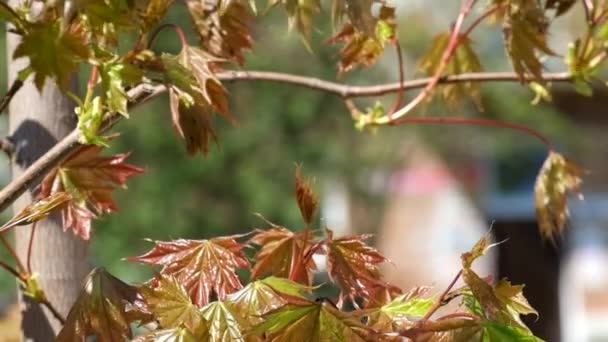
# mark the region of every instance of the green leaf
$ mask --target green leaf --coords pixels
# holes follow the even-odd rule
[[[266,340],[278,342],[285,341],[377,341],[372,332],[355,317],[346,313],[339,311],[329,304],[325,303],[310,303],[306,304],[288,304],[277,310],[266,315],[263,322],[256,326],[250,333],[265,336]]]
[[[543,340],[534,336],[528,331],[519,327],[495,323],[496,322],[488,322],[483,324],[484,328],[484,332],[482,342],[502,342],[506,341],[513,342],[543,342]]]
[[[572,85],[575,91],[580,94],[587,97],[591,97],[593,94],[593,89],[589,83],[581,77],[574,77],[573,80]]]
[[[82,134],[80,142],[84,144],[95,144],[100,146],[107,147],[108,145],[103,137],[98,136],[98,132],[105,116],[105,112],[102,103],[101,97],[98,96],[88,103],[86,103],[82,106],[75,108],[75,112],[78,117],[78,128]]]
[[[444,70],[445,75],[455,75],[463,73],[470,73],[482,71],[480,60],[472,47],[473,43],[468,37],[461,37],[453,55],[448,62]],[[465,96],[469,96],[478,108],[482,109],[481,98],[481,89],[478,83],[474,82],[458,82],[458,83],[442,85],[440,89],[443,98],[450,107],[457,107]],[[428,76],[434,76],[442,63],[443,55],[448,46],[450,33],[443,33],[436,36],[433,40],[430,47],[418,63],[420,69]]]
[[[207,323],[199,311],[199,308],[193,304],[188,294],[181,284],[172,276],[161,275],[159,279],[155,279],[152,283],[154,286],[148,285],[140,288],[139,290],[146,304],[146,308],[151,312],[158,321],[162,328],[177,328],[182,326],[188,329],[193,336],[201,338],[207,335],[208,330]]]
[[[103,91],[102,100],[105,104],[106,109],[111,112],[119,113],[128,118],[128,109],[127,111],[128,98],[123,85],[131,85],[139,83],[143,76],[143,71],[140,69],[130,64],[119,62],[110,62],[102,64],[99,68],[102,88]]]
[[[243,342],[244,340],[243,331],[244,325],[234,313],[230,309],[227,303],[222,301],[216,301],[208,304],[201,309],[201,313],[205,319],[211,323],[209,327],[209,337],[208,341],[213,342],[230,342],[234,341]]]
[[[30,66],[35,74],[34,81],[37,88],[41,90],[47,77],[53,77],[62,90],[67,90],[71,78],[76,70],[77,71],[79,63],[87,59],[89,55],[89,49],[86,44],[86,40],[81,32],[66,30],[62,30],[60,20],[52,22],[30,24],[21,41],[14,51],[13,58],[28,57],[30,61]]]

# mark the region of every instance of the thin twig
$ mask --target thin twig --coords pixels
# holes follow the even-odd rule
[[[546,146],[549,151],[553,150],[553,146],[547,138],[539,132],[527,126],[514,123],[496,120],[479,118],[448,117],[447,117],[405,117],[391,123],[390,125],[399,125],[411,123],[436,124],[458,124],[497,127],[502,128],[506,128],[523,132],[536,138]]]
[[[404,95],[404,90],[403,86],[405,79],[404,71],[403,58],[400,44],[398,38],[395,41],[395,47],[397,55],[398,60],[399,74],[399,82],[400,88],[397,93],[397,97],[393,106],[390,112],[391,114],[397,111],[401,107]]]
[[[437,299],[437,300],[433,305],[427,312],[418,322],[419,325],[423,325],[441,306],[445,305],[444,300],[446,296],[450,291],[456,283],[461,276],[462,274],[462,270],[460,270],[449,285]]]
[[[64,317],[59,312],[46,298],[42,298],[44,299],[39,300],[39,303],[45,306],[59,322],[63,325],[65,325],[66,321]]]
[[[12,245],[7,241],[4,235],[5,234],[0,234],[0,244],[1,242],[14,260],[17,266],[18,273],[25,274],[26,270],[24,266]]]
[[[4,152],[9,158],[12,157],[13,153],[14,153],[15,147],[13,143],[10,138],[11,137],[3,137],[5,138],[0,138],[0,150]]]
[[[5,111],[15,94],[20,90],[23,85],[24,84],[22,80],[18,79],[15,79],[8,91],[7,92],[0,101],[0,115]]]
[[[2,261],[0,261],[0,267],[4,269],[10,273],[16,278],[23,282],[25,282],[25,279],[16,269]]]
[[[34,222],[31,227],[30,235],[28,243],[27,251],[26,264],[28,273],[30,274],[32,273],[31,260],[32,251],[33,247],[33,243],[35,235],[36,228],[37,226],[37,222]]]

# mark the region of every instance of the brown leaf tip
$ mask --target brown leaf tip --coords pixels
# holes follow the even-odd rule
[[[311,187],[311,180],[304,180],[301,176],[301,167],[297,165],[295,173],[295,184],[296,198],[302,217],[307,225],[311,224],[316,210],[318,205],[318,197],[314,193]]]

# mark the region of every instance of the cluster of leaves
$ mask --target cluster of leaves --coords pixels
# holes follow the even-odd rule
[[[348,341],[395,341],[404,336],[417,341],[492,341],[521,340],[538,341],[521,321],[520,314],[536,314],[522,294],[523,286],[513,286],[506,279],[494,284],[478,276],[471,268],[473,261],[491,247],[488,235],[483,237],[470,251],[462,255],[464,286],[436,298],[429,295],[430,288],[416,288],[406,293],[382,279],[377,265],[387,261],[377,250],[365,244],[368,235],[334,238],[329,228],[320,236],[311,226],[318,201],[307,183],[296,175],[296,196],[306,228],[298,233],[273,224],[266,230],[255,230],[252,236],[232,236],[201,240],[156,241],[151,251],[128,260],[162,267],[155,278],[140,286],[128,285],[101,269],[96,269],[88,276],[81,293],[58,337],[58,341],[80,341],[92,336],[101,341],[123,340],[133,338],[130,325],[136,321],[147,329],[133,341],[310,341],[325,340]],[[341,290],[337,303],[329,298],[315,298],[312,277],[315,265],[311,257],[316,254],[326,256],[329,279]],[[462,300],[464,311],[431,320],[436,309],[457,298]],[[250,282],[244,286],[238,270],[250,270]],[[257,245],[257,252],[249,259],[243,251]]]

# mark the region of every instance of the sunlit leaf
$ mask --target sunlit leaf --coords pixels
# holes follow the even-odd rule
[[[128,99],[125,89],[124,90],[125,85],[133,85],[138,83],[141,81],[143,74],[142,70],[130,64],[124,63],[117,61],[105,63],[99,67],[102,88],[103,92],[102,101],[106,106],[106,110],[112,112],[116,112],[128,117],[127,105]]]
[[[364,66],[368,67],[375,64],[387,45],[395,39],[395,8],[383,5],[380,9],[380,14],[375,23],[374,30],[370,33],[362,30],[351,24],[345,24],[341,30],[335,35],[326,41],[329,43],[342,43],[343,45],[340,51],[339,74],[342,74],[351,70],[357,66]]]
[[[462,254],[461,257],[463,268],[470,268],[475,260],[480,257],[484,255],[488,250],[497,244],[491,244],[492,235],[489,230],[483,237],[478,240],[471,250]]]
[[[310,181],[302,179],[301,175],[301,171],[300,167],[297,167],[295,175],[295,185],[296,197],[297,203],[304,221],[307,225],[311,224],[318,205],[318,198],[314,193],[311,187]]]
[[[205,320],[202,316],[197,306],[193,304],[188,294],[181,284],[172,276],[161,275],[157,282],[153,282],[155,286],[147,285],[139,289],[147,308],[158,321],[162,328],[177,328],[181,326],[187,328],[192,335],[199,338],[207,335],[207,324]]]
[[[31,24],[28,28],[27,32],[23,35],[20,43],[14,51],[13,58],[28,57],[30,61],[30,66],[34,72],[34,81],[37,88],[41,90],[47,77],[53,77],[62,90],[67,90],[72,76],[77,69],[80,62],[86,60],[89,55],[89,48],[86,44],[85,37],[81,36],[79,32],[75,32],[70,30],[62,30],[60,21],[54,21],[56,22]]]
[[[12,218],[0,228],[0,233],[5,231],[13,227],[21,225],[27,225],[45,218],[51,213],[56,210],[63,208],[72,198],[70,195],[64,192],[58,192],[44,198],[37,200],[26,207],[20,212]]]
[[[254,258],[256,262],[250,278],[255,279],[269,275],[273,275],[277,277],[288,278],[303,284],[310,285],[312,282],[312,271],[316,269],[315,263],[312,257],[314,246],[312,236],[303,232],[293,232],[283,227],[276,226],[267,230],[258,230],[255,235],[251,238],[250,243],[261,246],[261,249],[256,253]]]
[[[186,140],[188,152],[192,155],[199,151],[206,153],[208,149],[208,143],[214,136],[213,130],[211,126],[211,115],[213,111],[220,113],[226,118],[233,121],[228,106],[225,90],[212,71],[212,64],[222,61],[195,47],[185,46],[179,55],[175,56],[166,54],[161,57],[165,70],[167,81],[170,85],[170,95],[173,123],[180,136]]]
[[[183,327],[174,328],[157,330],[155,330],[147,333],[143,335],[139,336],[132,340],[132,342],[201,342],[201,338],[197,338],[191,334],[189,330]]]
[[[208,304],[201,309],[201,313],[206,320],[210,322],[209,329],[208,341],[213,342],[244,342],[245,340],[243,330],[244,326],[237,316],[233,313],[225,302],[221,301],[215,301]],[[247,341],[253,341],[256,339],[247,339]]]
[[[428,292],[428,288],[415,288],[413,290],[394,299],[390,302],[379,307],[371,309],[367,309],[360,311],[367,319],[368,325],[377,331],[388,332],[397,332],[404,329],[410,328],[415,325],[416,320],[423,316],[428,311],[435,301],[431,298],[425,297],[421,297]]]
[[[386,283],[380,279],[381,277],[378,265],[388,260],[375,249],[365,244],[365,242],[371,235],[363,235],[351,236],[334,239],[331,231],[327,229],[327,238],[324,245],[327,255],[327,268],[330,279],[341,288],[340,303],[345,299],[355,299],[356,297],[369,298],[371,289],[377,286],[382,286]]]
[[[85,341],[89,337],[95,337],[97,341],[103,342],[122,341],[131,337],[131,331],[129,325],[132,321],[129,316],[129,305],[140,299],[136,289],[124,283],[107,272],[102,268],[96,268],[86,278],[82,289],[75,303],[72,307],[67,317],[66,322],[57,337],[56,341],[63,342]]]
[[[64,230],[70,229],[77,235],[84,239],[89,239],[92,219],[104,213],[114,212],[118,209],[112,198],[112,193],[116,187],[126,188],[126,181],[132,176],[143,172],[143,169],[125,162],[130,153],[117,154],[110,156],[100,156],[103,147],[95,145],[85,145],[76,150],[59,165],[45,176],[41,183],[39,197],[43,198],[59,192],[66,192],[71,196],[71,200],[62,211]]]
[[[104,110],[101,97],[97,96],[93,98],[93,100],[74,109],[78,119],[78,128],[83,136],[79,139],[82,144],[95,144],[100,146],[107,147],[107,142],[101,137],[97,135],[105,117],[105,110]]]
[[[236,236],[209,239],[211,240],[188,240],[182,239],[171,241],[155,241],[155,246],[146,254],[128,259],[129,261],[162,266],[161,274],[173,276],[186,290],[195,304],[201,306],[208,304],[213,294],[220,300],[225,299],[227,295],[242,288],[242,284],[236,272],[237,268],[249,268],[249,264],[242,252],[244,246],[235,240]]]
[[[251,49],[253,43],[250,33],[250,29],[252,18],[250,13],[242,0],[188,0],[186,3],[200,39],[202,47],[207,51],[213,55],[237,62],[242,65],[244,61],[243,51]]]
[[[538,2],[534,1],[528,1],[524,3],[510,3],[503,20],[503,30],[506,48],[515,72],[521,77],[529,73],[536,78],[541,79],[543,67],[538,55],[540,52],[550,56],[556,54],[547,46],[547,38],[548,20]]]
[[[503,279],[496,284],[494,289],[498,299],[505,304],[513,320],[517,321],[519,325],[525,327],[525,324],[520,320],[520,315],[524,315],[533,314],[538,316],[538,312],[529,304],[528,300],[524,297],[523,292],[524,285],[513,285],[507,280]]]
[[[567,206],[567,196],[570,194],[578,194],[582,198],[580,194],[580,188],[582,181],[581,177],[584,172],[580,167],[567,160],[560,153],[550,152],[541,169],[537,177],[534,190],[535,194],[535,205],[539,228],[542,236],[547,239],[554,241],[556,237],[561,236],[569,216],[569,212]]]
[[[278,342],[283,341],[377,341],[376,336],[355,317],[347,313],[341,312],[329,304],[325,303],[311,303],[307,304],[289,304],[264,316],[264,321],[251,330],[253,334],[264,336],[266,341]]]
[[[463,73],[482,72],[481,64],[477,55],[472,47],[473,43],[468,37],[460,37],[459,42],[455,50],[453,55],[449,60],[444,70],[444,75],[455,75]],[[481,101],[481,92],[479,84],[475,82],[457,82],[459,83],[441,85],[441,93],[443,98],[449,106],[456,107],[465,96],[469,96],[478,108],[482,108]],[[444,52],[447,48],[449,43],[450,33],[443,33],[436,36],[433,40],[430,47],[419,62],[420,69],[430,76],[434,76],[443,59]]]

